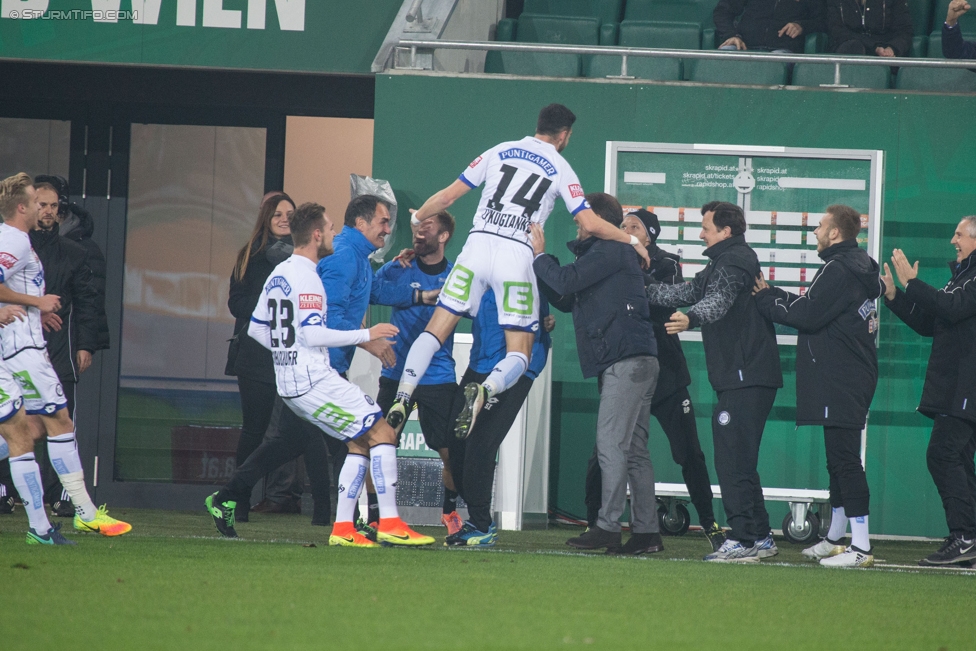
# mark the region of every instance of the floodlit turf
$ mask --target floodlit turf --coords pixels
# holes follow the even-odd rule
[[[613,558],[572,552],[563,541],[580,530],[566,527],[534,532],[502,532],[497,550],[397,549],[353,550],[326,547],[329,528],[310,526],[306,517],[251,514],[253,522],[237,526],[244,540],[219,539],[207,514],[122,509],[112,514],[134,524],[133,533],[117,539],[69,533],[79,546],[68,548],[27,547],[24,543],[25,520],[21,509],[12,516],[0,516],[0,649],[7,651],[72,648],[226,650],[260,649],[589,648],[679,649],[854,649],[969,650],[976,647],[976,573],[912,570],[913,563],[936,548],[935,544],[878,542],[875,556],[901,568],[847,571],[823,569],[801,559],[798,547],[779,540],[781,555],[758,566],[719,566],[698,561],[709,548],[700,533],[665,539],[666,552],[646,558]],[[425,529],[442,543],[444,529]]]

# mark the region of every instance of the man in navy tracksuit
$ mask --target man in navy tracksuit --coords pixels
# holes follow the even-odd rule
[[[708,378],[717,395],[717,402],[712,418],[715,465],[722,493],[722,499],[731,532],[720,549],[706,556],[704,560],[714,562],[755,562],[778,553],[771,531],[757,468],[762,434],[777,391],[783,384],[774,326],[758,312],[752,290],[761,271],[757,255],[745,241],[746,221],[741,207],[725,202],[711,202],[702,207],[702,230],[700,237],[708,246],[703,253],[710,261],[690,282],[674,285],[650,284],[646,291],[650,303],[670,307],[691,306],[687,313],[675,312],[665,327],[669,335],[701,326]]]
[[[469,518],[460,531],[446,538],[445,546],[491,547],[496,543],[497,531],[490,512],[495,465],[498,449],[515,420],[531,388],[533,381],[545,368],[551,343],[550,333],[556,321],[549,313],[549,305],[540,293],[539,314],[541,326],[536,332],[528,369],[514,386],[488,400],[479,415],[474,427],[465,440],[451,436],[450,456],[453,477],[461,496],[468,506]],[[498,313],[494,292],[489,289],[484,295],[472,327],[473,342],[468,366],[457,390],[451,414],[452,423],[456,420],[465,404],[463,389],[469,382],[482,382],[506,355],[505,330],[498,324]]]
[[[316,268],[326,290],[327,312],[327,328],[339,330],[359,330],[362,326],[369,304],[408,306],[420,302],[436,300],[436,292],[416,292],[410,286],[375,280],[369,256],[384,244],[384,238],[391,232],[389,207],[383,199],[370,195],[363,195],[353,199],[346,208],[343,230],[333,239],[334,254],[321,259]],[[392,367],[397,361],[391,342],[381,339],[358,345],[380,359],[385,367]],[[329,349],[330,364],[341,376],[346,377],[356,346]],[[347,449],[345,445],[330,437],[325,438],[333,457],[333,467],[336,478],[344,460]],[[367,482],[367,495],[369,507],[367,522],[379,522],[379,509],[374,487],[368,477]]]
[[[390,322],[400,329],[393,347],[396,358],[396,364],[382,370],[377,397],[378,404],[385,414],[394,403],[406,356],[416,338],[423,332],[434,311],[434,305],[422,304],[422,294],[435,295],[440,291],[453,265],[444,255],[445,247],[454,233],[455,221],[449,212],[442,211],[420,225],[413,235],[413,260],[401,263],[402,257],[389,262],[376,272],[374,281],[412,289],[414,296],[409,305],[396,304],[393,308]],[[420,424],[427,447],[438,452],[443,462],[444,497],[442,521],[451,535],[461,529],[462,522],[456,511],[457,494],[450,470],[449,440],[453,432],[450,411],[457,387],[452,334],[435,354],[428,369],[412,397],[407,413],[418,407]]]
[[[762,278],[757,280],[755,299],[760,313],[773,322],[796,328],[799,332],[796,353],[796,424],[823,426],[832,512],[830,528],[825,538],[802,552],[805,557],[829,567],[866,567],[874,564],[869,537],[869,488],[860,456],[861,436],[878,381],[877,338],[877,299],[883,294],[878,265],[858,244],[861,225],[860,211],[845,205],[831,205],[815,230],[819,254],[825,264],[817,272],[807,292],[799,295],[768,286]],[[841,544],[850,521],[852,544],[847,548]]]

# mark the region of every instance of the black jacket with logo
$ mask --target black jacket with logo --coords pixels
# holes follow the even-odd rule
[[[554,307],[564,312],[572,311],[581,370],[584,377],[596,377],[613,364],[628,357],[657,355],[657,347],[644,292],[644,276],[637,252],[628,244],[591,237],[581,241],[575,240],[566,244],[578,259],[572,264],[562,267],[553,255],[536,256],[533,266],[538,278],[540,287]]]
[[[877,300],[883,293],[878,264],[852,239],[830,246],[819,254],[825,263],[818,271],[806,293],[799,297],[780,288],[771,288],[755,295],[758,309],[769,320],[798,329],[796,357],[796,425],[818,425],[862,429],[878,382],[877,337]]]
[[[655,403],[670,396],[680,389],[690,385],[691,379],[679,336],[667,334],[665,327],[674,309],[655,305],[648,305],[656,341],[660,368],[654,398]],[[648,249],[651,261],[645,276],[645,285],[655,282],[672,285],[684,282],[680,264],[680,258],[676,255],[665,251],[652,244]]]
[[[81,245],[59,234],[59,225],[55,224],[51,231],[34,230],[29,233],[31,244],[43,267],[46,293],[58,295],[61,299],[61,307],[57,313],[62,321],[61,330],[44,332],[48,353],[56,373],[64,381],[77,382],[78,378],[75,366],[75,354],[79,349],[94,353],[99,347],[99,326],[100,322],[99,299],[95,286],[93,273],[88,264],[88,254]]]
[[[959,264],[951,261],[952,277],[942,289],[937,289],[917,279],[909,281],[905,291],[898,289],[894,300],[884,302],[898,317],[919,334],[933,339],[921,400],[918,411],[929,417],[944,414],[976,423],[976,314],[976,251]]]
[[[829,49],[834,52],[840,44],[852,40],[860,41],[865,47],[867,54],[874,55],[876,47],[891,47],[896,56],[907,56],[912,48],[913,28],[907,0],[864,0],[863,4],[858,0],[827,0],[827,26],[830,44]]]
[[[823,0],[719,0],[713,12],[717,41],[721,43],[734,36],[739,36],[749,48],[788,49],[799,54],[803,52],[807,34],[826,31],[825,10]],[[803,29],[802,34],[795,39],[784,34],[780,37],[778,33],[787,23],[798,23]]]
[[[716,392],[752,387],[778,388],[783,386],[778,349],[773,325],[759,313],[752,292],[760,267],[756,253],[746,244],[744,233],[716,243],[704,251],[709,263],[692,281],[677,285],[651,284],[646,289],[650,303],[669,307],[692,306],[687,312],[691,328],[701,327],[709,381]]]
[[[94,220],[91,214],[82,207],[72,202],[69,206],[69,213],[59,227],[60,235],[82,246],[87,253],[87,264],[93,275],[93,282],[97,295],[98,323],[98,337],[92,352],[110,348],[110,336],[105,308],[107,264],[103,253],[97,243],[93,242]]]

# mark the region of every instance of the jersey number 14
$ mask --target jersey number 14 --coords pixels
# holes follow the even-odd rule
[[[550,179],[545,178],[536,186],[541,176],[533,173],[527,178],[510,202],[524,208],[523,216],[530,218],[541,206],[542,200],[552,183]],[[502,177],[491,200],[487,204],[488,208],[500,212],[504,212],[505,205],[502,200],[519,169],[508,165],[501,165]],[[527,196],[535,186],[535,190],[531,197]]]

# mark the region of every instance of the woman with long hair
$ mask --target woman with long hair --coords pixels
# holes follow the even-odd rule
[[[294,202],[284,191],[267,194],[260,207],[257,222],[249,240],[240,250],[231,276],[228,306],[236,320],[234,337],[231,341],[225,374],[237,377],[242,409],[242,427],[236,455],[238,469],[258,449],[271,422],[277,397],[274,368],[271,353],[247,334],[248,325],[264,285],[274,268],[292,253],[289,220],[296,207]],[[324,439],[315,427],[315,433],[303,432],[304,423],[292,414],[287,407],[281,406],[277,435],[307,441],[307,446],[302,444],[315,505],[312,524],[329,524],[331,517],[331,504],[329,492],[328,459]],[[239,504],[236,515],[239,521],[248,521],[249,504]]]

